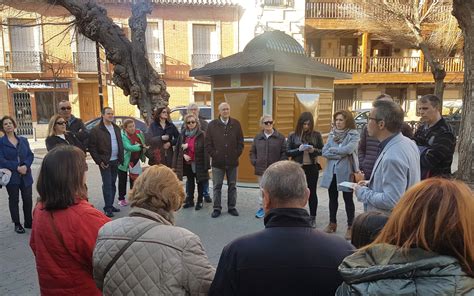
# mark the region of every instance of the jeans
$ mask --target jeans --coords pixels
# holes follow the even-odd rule
[[[13,223],[17,224],[21,224],[20,222],[19,209],[19,202],[20,190],[21,192],[21,196],[23,203],[23,211],[25,223],[26,226],[31,226],[32,222],[32,185],[28,186],[24,186],[23,180],[22,179],[20,185],[6,185],[7,192],[9,196],[9,207],[11,218]]]
[[[127,177],[128,173],[124,171],[120,170],[118,170],[118,174],[119,184],[118,188],[119,194],[118,200],[125,200],[125,197],[127,193],[126,186],[127,188]],[[129,176],[129,184],[130,184],[129,188],[132,189],[133,187],[134,182]]]
[[[316,192],[319,173],[318,166],[314,164],[310,164],[312,165],[303,165],[302,167],[305,173],[308,189],[310,190],[309,205],[310,212],[310,216],[316,216],[318,204],[317,190]]]
[[[338,198],[337,183],[336,176],[334,173],[333,179],[330,186],[328,190],[329,196],[330,223],[337,223],[336,216],[338,208]],[[348,226],[352,226],[354,218],[355,212],[355,207],[353,199],[353,192],[343,192],[343,200],[344,198]]]
[[[228,194],[227,192],[228,200],[228,210],[234,209],[236,205],[237,193],[236,185],[237,177],[237,167],[227,167],[223,169],[212,167],[212,175],[214,188],[213,193],[214,200],[214,204],[213,208],[218,210],[222,210],[221,201],[222,189],[224,177],[225,175],[227,178]]]
[[[113,205],[116,191],[116,183],[118,172],[118,164],[119,166],[118,160],[114,160],[109,162],[109,166],[105,169],[100,168],[100,171],[102,179],[102,189],[104,201],[104,211],[110,211],[113,209]]]

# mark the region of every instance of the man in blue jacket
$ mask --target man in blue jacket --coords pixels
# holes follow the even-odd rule
[[[269,166],[263,175],[260,183],[263,193],[263,205],[266,215],[264,219],[265,229],[259,232],[236,239],[225,247],[220,258],[215,277],[208,295],[264,295],[281,296],[296,295],[300,296],[311,295],[334,295],[338,286],[342,283],[342,279],[338,272],[338,267],[344,258],[353,252],[354,247],[340,237],[327,234],[311,227],[309,212],[305,209],[310,193],[306,183],[306,178],[303,170],[299,164],[291,161],[279,161]]]

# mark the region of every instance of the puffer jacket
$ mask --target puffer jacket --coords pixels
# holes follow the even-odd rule
[[[141,208],[133,207],[129,214],[131,216],[117,219],[105,225],[100,229],[93,255],[94,278],[98,287],[103,291],[104,295],[168,295],[172,296],[187,295],[207,295],[210,286],[216,270],[210,264],[198,236],[187,230],[173,225],[160,214]],[[158,225],[149,230],[127,248],[124,252],[112,266],[104,278],[104,270],[115,255],[125,244],[146,227],[153,223]]]
[[[274,130],[273,134],[267,138],[263,131],[256,135],[253,142],[250,152],[250,160],[255,169],[255,175],[259,176],[263,175],[264,171],[272,164],[278,161],[287,159],[286,152],[286,142],[285,137],[275,130]]]
[[[346,257],[339,267],[339,271],[345,281],[337,290],[336,295],[340,296],[349,295],[474,295],[474,278],[467,275],[461,268],[457,260],[453,257],[440,255],[417,248],[411,249],[404,253],[401,249],[395,246],[386,244],[379,244],[357,252],[350,256]]]
[[[378,155],[378,151],[380,142],[376,138],[368,136],[367,126],[365,126],[361,133],[361,135],[358,149],[359,165],[360,170],[365,174],[365,180],[369,180],[375,163],[377,159]]]
[[[202,130],[198,130],[196,134],[195,147],[195,159],[194,159],[196,171],[196,177],[199,182],[204,181],[209,179],[209,175],[208,171],[210,168],[210,164],[209,157],[205,149],[205,134]],[[177,141],[176,150],[173,162],[173,167],[179,180],[182,180],[185,173],[184,165],[185,161],[183,157],[185,153],[181,146],[186,141],[185,131],[182,132]]]

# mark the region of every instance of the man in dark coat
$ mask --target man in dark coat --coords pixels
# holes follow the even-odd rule
[[[435,95],[430,94],[422,97],[418,100],[418,108],[423,124],[419,126],[413,138],[419,147],[420,152],[421,174],[421,179],[432,177],[450,177],[451,173],[451,167],[456,144],[456,139],[451,127],[444,119],[441,114],[441,100]]]
[[[236,189],[238,162],[239,158],[242,153],[244,145],[242,128],[239,121],[230,117],[230,105],[224,102],[219,105],[219,118],[215,119],[209,123],[206,135],[206,147],[207,151],[211,157],[212,174],[214,189],[213,193],[214,197],[214,212],[210,215],[214,218],[220,216],[222,208],[221,203],[221,194],[224,177],[227,176],[228,194],[228,213],[234,216],[238,216],[239,214],[236,208],[237,193]]]
[[[62,116],[67,122],[66,126],[66,130],[73,134],[81,143],[83,147],[88,148],[88,142],[89,134],[83,122],[80,118],[75,117],[72,113],[72,107],[70,102],[66,100],[61,100],[58,105],[58,114]]]
[[[305,208],[309,198],[309,193],[304,172],[299,164],[291,161],[280,161],[269,166],[263,175],[260,184],[263,190],[265,215],[265,229],[259,232],[236,239],[224,248],[220,258],[215,277],[209,292],[209,296],[222,295],[266,295],[279,296],[296,295],[300,296],[313,295],[334,295],[337,287],[343,282],[337,268],[344,258],[352,253],[354,249],[352,245],[340,237],[327,234],[312,228],[309,215]]]
[[[109,107],[105,107],[102,111],[102,121],[92,129],[89,141],[89,151],[94,161],[99,167],[102,179],[102,190],[105,204],[104,209],[105,214],[109,217],[113,217],[114,216],[113,212],[117,212],[121,211],[113,206],[116,190],[116,181],[118,173],[118,167],[123,161],[124,155],[124,151],[120,128],[114,123],[114,113],[113,109]]]

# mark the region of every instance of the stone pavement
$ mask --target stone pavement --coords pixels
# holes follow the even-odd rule
[[[216,267],[223,247],[237,237],[263,229],[263,220],[254,217],[258,204],[258,197],[260,193],[257,184],[238,183],[238,193],[237,208],[240,213],[240,217],[234,217],[226,213],[226,186],[223,187],[223,213],[218,219],[211,219],[212,204],[205,204],[203,210],[197,211],[192,208],[179,210],[176,215],[176,224],[190,230],[200,236],[211,263]],[[29,229],[26,234],[18,234],[14,232],[8,209],[8,197],[5,189],[0,189],[0,295],[39,295],[39,289],[34,257],[29,246]],[[97,167],[89,158],[88,184],[90,202],[100,209],[103,205],[101,190],[101,177]],[[317,228],[324,228],[328,221],[328,201],[327,190],[318,187],[319,201],[317,223]],[[338,214],[339,227],[337,235],[343,236],[346,229],[345,225],[346,221],[343,201],[341,196]],[[31,146],[36,150],[35,156],[36,158],[32,168],[34,178],[37,179],[43,152],[40,144]],[[115,218],[120,218],[127,214],[129,207],[125,207]],[[362,205],[356,201],[356,215],[362,212]],[[38,195],[34,184],[33,199],[37,199]]]

